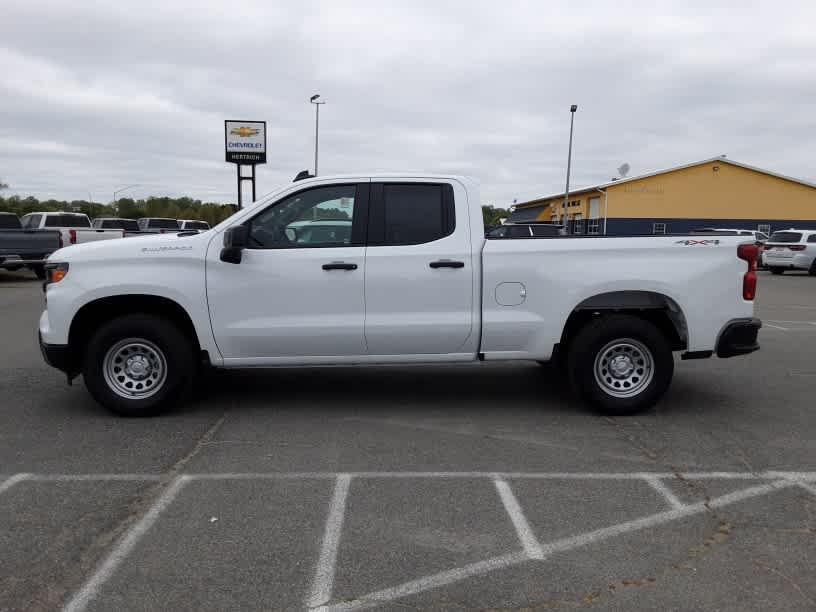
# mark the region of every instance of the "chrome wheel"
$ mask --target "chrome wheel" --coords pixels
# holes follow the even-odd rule
[[[147,340],[138,338],[128,338],[120,341],[110,348],[104,357],[103,368],[104,377],[108,387],[118,395],[127,399],[144,399],[152,396],[160,390],[164,384],[167,376],[167,362],[161,349],[153,343]]]
[[[636,396],[644,390],[652,380],[654,375],[654,360],[652,354],[646,346],[637,340],[626,338],[611,341],[598,352],[594,364],[594,373],[596,381],[603,391],[611,396],[619,398],[626,398]]]

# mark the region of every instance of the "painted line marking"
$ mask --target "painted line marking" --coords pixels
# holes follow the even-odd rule
[[[456,472],[412,472],[293,472],[239,473],[193,473],[181,474],[188,480],[264,480],[287,479],[326,479],[335,480],[338,476],[347,475],[353,478],[375,479],[426,478],[453,479],[489,479],[500,478],[508,480],[522,479],[603,480],[642,480],[646,478],[669,479],[679,476],[690,479],[729,479],[733,480],[764,479],[773,480],[787,478],[797,480],[816,480],[816,471],[786,471],[740,472],[719,471],[703,472],[504,472],[474,472],[470,471]],[[50,481],[134,480],[157,481],[166,478],[166,474],[47,474],[25,473],[25,480]]]
[[[565,552],[620,535],[652,527],[697,514],[755,497],[767,494],[780,489],[803,484],[792,480],[777,480],[769,483],[744,489],[712,499],[707,503],[701,502],[662,512],[582,534],[553,541],[542,546],[545,556],[560,552]],[[368,594],[357,599],[319,608],[320,612],[328,612],[365,609],[405,597],[451,584],[469,578],[529,561],[529,557],[524,553],[512,553],[451,570],[435,574]]]
[[[789,328],[784,327],[776,325],[769,323],[765,322],[763,326],[768,327],[784,331],[790,331]]]
[[[319,612],[336,612],[369,608],[412,595],[444,586],[469,578],[522,563],[529,560],[526,554],[522,552],[515,552],[435,574],[404,583],[400,585],[374,592],[357,599],[319,608]]]
[[[803,482],[798,482],[797,484],[802,488],[807,491],[816,496],[816,485]]]
[[[567,551],[616,536],[663,524],[678,519],[702,513],[712,508],[719,508],[743,500],[767,494],[780,489],[798,484],[789,480],[779,480],[773,482],[744,489],[715,498],[709,501],[686,505],[681,508],[666,511],[619,524],[555,541],[542,547],[547,555],[559,552]]]
[[[658,493],[660,494],[673,509],[679,509],[685,507],[686,504],[680,501],[665,483],[659,478],[651,476],[644,476],[644,480]]]
[[[331,599],[340,539],[343,525],[347,499],[352,477],[348,474],[337,475],[333,496],[331,500],[320,554],[310,594],[307,601],[307,607],[313,608],[321,606]]]
[[[135,524],[129,530],[81,588],[63,608],[63,612],[82,612],[97,595],[106,582],[110,579],[124,559],[129,555],[141,538],[148,532],[159,516],[173,501],[184,486],[190,481],[189,477],[181,475],[173,479],[165,490],[142,518]]]
[[[15,485],[19,483],[30,479],[34,475],[27,473],[20,473],[13,475],[0,483],[0,494],[6,491]]]
[[[507,481],[497,477],[498,478],[494,478],[494,483],[505,509],[515,528],[520,542],[527,556],[531,559],[543,559],[544,555],[541,546],[533,532],[521,508],[519,503]]]
[[[31,480],[39,482],[58,482],[81,481],[157,481],[161,480],[162,476],[157,474],[40,474],[31,474]]]

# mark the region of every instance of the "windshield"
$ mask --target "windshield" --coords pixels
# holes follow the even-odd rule
[[[800,242],[802,238],[802,234],[798,232],[782,231],[774,232],[770,237],[769,242],[791,243],[795,243]]]
[[[88,218],[83,215],[59,214],[52,215],[47,215],[46,218],[44,227],[84,228],[88,228],[91,226]]]

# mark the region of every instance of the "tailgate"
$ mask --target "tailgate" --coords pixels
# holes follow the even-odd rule
[[[58,231],[48,230],[0,230],[0,253],[7,254],[19,254],[21,255],[31,253],[37,254],[42,253],[49,253],[60,248],[60,235]]]

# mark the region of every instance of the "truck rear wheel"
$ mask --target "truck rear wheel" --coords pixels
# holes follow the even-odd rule
[[[674,362],[670,343],[658,328],[648,321],[629,315],[613,315],[597,318],[580,331],[570,345],[567,367],[573,389],[602,414],[613,416],[631,415],[645,411],[654,406],[667,390],[673,376]]]
[[[781,275],[783,274],[785,270],[781,267],[772,266],[768,268],[770,269],[770,270],[773,275]]]
[[[120,317],[103,324],[91,338],[85,353],[83,372],[85,383],[92,396],[101,404],[116,414],[129,417],[142,417],[153,416],[165,411],[184,399],[191,389],[195,370],[194,351],[188,338],[171,322],[156,316],[134,314]]]

